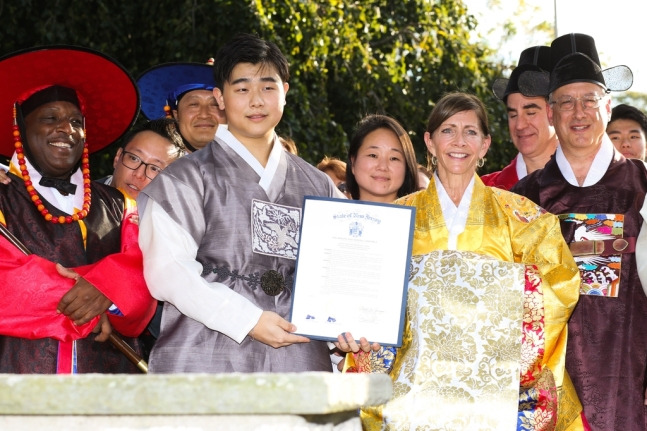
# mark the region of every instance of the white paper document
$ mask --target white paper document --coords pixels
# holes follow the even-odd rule
[[[410,262],[413,227],[415,220],[415,208],[404,206],[332,198],[306,197],[304,202],[292,306],[291,320],[297,327],[297,333],[314,339],[334,340],[343,332],[351,332],[355,338],[365,337],[371,342],[377,342],[383,345],[401,346]]]

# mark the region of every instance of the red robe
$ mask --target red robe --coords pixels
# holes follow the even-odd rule
[[[510,190],[519,180],[516,169],[517,157],[515,157],[503,170],[487,174],[480,177],[484,184],[487,186],[495,187],[506,190]]]
[[[156,303],[150,295],[143,277],[141,252],[137,243],[138,228],[136,211],[129,206],[123,195],[115,189],[96,183],[92,183],[92,200],[89,214],[82,222],[61,225],[46,221],[32,202],[21,179],[14,176],[9,186],[0,185],[0,210],[5,225],[33,254],[26,256],[4,238],[0,238],[0,283],[3,298],[0,307],[0,372],[22,373],[89,372],[137,372],[135,367],[108,343],[97,343],[91,331],[97,324],[99,317],[82,326],[75,326],[69,318],[56,312],[56,307],[63,295],[74,285],[75,281],[59,275],[55,267],[56,262],[73,269],[107,296],[119,310],[116,314],[108,313],[114,331],[129,337],[135,337],[143,331],[154,312]],[[48,210],[55,216],[64,214],[45,201]],[[136,349],[138,345],[136,340],[128,340]],[[75,356],[77,363],[70,364],[70,359]],[[81,223],[86,230],[85,241]]]

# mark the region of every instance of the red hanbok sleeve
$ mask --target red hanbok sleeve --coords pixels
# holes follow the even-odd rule
[[[136,211],[127,211],[122,224],[121,237],[121,252],[109,255],[94,264],[75,269],[79,274],[108,297],[119,310],[118,314],[108,313],[110,322],[116,331],[126,336],[133,337],[137,336],[143,332],[155,312],[157,301],[152,298],[145,282],[143,274],[143,260],[141,251],[138,244],[138,217]]]
[[[57,305],[64,294],[71,289],[76,281],[59,276],[54,263],[35,255],[26,255],[0,235],[0,289],[2,296],[0,303],[0,334],[9,336],[32,339],[49,337],[62,341],[69,341],[87,336],[98,322],[99,316],[84,325],[78,327],[67,317],[56,312]]]
[[[66,316],[56,312],[57,306],[63,296],[73,287],[75,280],[63,277],[58,274],[54,263],[36,255],[26,255],[0,235],[0,289],[2,296],[0,303],[0,334],[8,336],[33,339],[50,337],[61,341],[70,341],[88,336],[99,321],[98,315],[85,325],[77,326]],[[128,211],[122,224],[120,253],[111,254],[93,264],[71,269],[78,273],[110,299],[120,311],[116,314],[109,313],[110,321],[116,331],[126,336],[137,336],[143,331],[155,312],[156,302],[150,295],[144,280],[142,254],[137,242],[138,230],[136,211]]]

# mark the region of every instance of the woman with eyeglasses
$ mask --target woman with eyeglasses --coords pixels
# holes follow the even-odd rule
[[[385,115],[372,114],[365,117],[359,122],[351,139],[349,148],[346,172],[346,185],[352,199],[378,202],[391,203],[397,198],[418,191],[418,184],[417,163],[414,149],[408,134],[400,124],[394,119]]]
[[[165,168],[172,162],[185,154],[186,150],[175,120],[166,118],[148,121],[132,129],[124,139],[122,147],[118,149],[113,162],[114,171],[112,176],[106,178],[103,182],[116,188],[136,199],[140,191]]]
[[[428,189],[398,199],[395,203],[417,207],[403,342],[398,350],[390,373],[394,383],[394,396],[386,405],[362,409],[363,429],[567,429],[578,421],[581,407],[564,367],[567,320],[578,299],[579,280],[578,269],[562,237],[557,217],[548,213],[527,199],[506,191],[484,186],[476,172],[491,143],[486,109],[481,101],[473,95],[458,92],[448,94],[439,100],[431,113],[424,138],[435,170]],[[369,352],[373,347],[363,342],[362,351]]]

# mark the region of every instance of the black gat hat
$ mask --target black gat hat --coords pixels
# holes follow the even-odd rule
[[[550,69],[550,47],[546,46],[534,46],[524,50],[520,55],[517,66],[512,72],[509,78],[497,78],[492,85],[492,91],[498,99],[505,101],[508,95],[521,92],[518,82],[519,78],[523,72],[529,71],[546,72]],[[544,94],[531,95],[526,93],[526,96],[541,96]]]
[[[617,66],[602,70],[594,39],[588,35],[576,33],[571,33],[559,37],[551,43],[550,52],[551,61],[550,74],[533,71],[524,72],[519,79],[519,86],[522,93],[531,95],[540,94],[548,95],[559,87],[576,82],[590,82],[601,86],[606,91],[624,91],[630,88],[633,83],[633,75],[630,68],[624,65]]]

